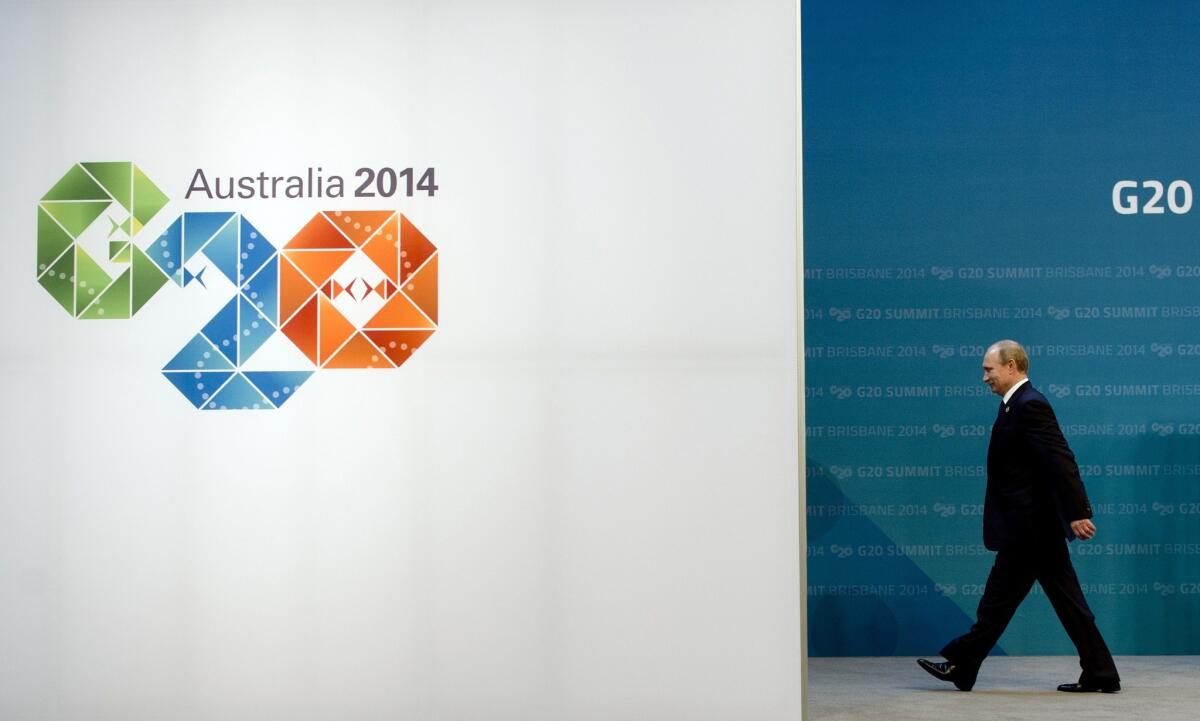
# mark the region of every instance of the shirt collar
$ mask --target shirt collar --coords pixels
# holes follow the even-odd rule
[[[1005,394],[1003,397],[1003,402],[1006,406],[1014,394],[1021,386],[1029,381],[1028,377],[1025,377],[1012,386]]]

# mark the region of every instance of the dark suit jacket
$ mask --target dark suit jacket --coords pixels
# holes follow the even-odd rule
[[[1027,381],[1013,394],[1006,409],[1001,407],[992,430],[987,459],[987,483],[984,511],[984,544],[990,550],[997,551],[1016,542],[1036,543],[1038,539],[1075,538],[1069,527],[1071,521],[1092,517],[1092,510],[1081,479],[1075,457],[1064,438],[1053,410],[1042,394]]]

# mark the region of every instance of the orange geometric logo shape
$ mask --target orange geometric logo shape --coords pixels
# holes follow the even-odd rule
[[[325,368],[393,368],[402,364],[437,328],[438,280],[437,247],[404,216],[394,211],[343,211],[318,212],[281,250],[279,281],[280,329],[312,363]]]

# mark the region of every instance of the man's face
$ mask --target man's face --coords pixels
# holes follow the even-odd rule
[[[985,354],[982,364],[983,372],[983,382],[989,386],[993,393],[1002,396],[1024,376],[1017,369],[1015,360],[1010,360],[1006,363],[1001,363],[998,350],[992,350]]]

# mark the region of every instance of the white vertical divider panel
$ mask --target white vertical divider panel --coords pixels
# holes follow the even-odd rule
[[[801,707],[798,332],[797,13],[794,2],[123,2],[2,4],[3,214],[9,221],[0,278],[7,300],[0,308],[0,570],[0,719],[68,719],[797,719]],[[34,281],[35,202],[75,161],[132,159],[172,198],[157,224],[188,210],[238,210],[278,246],[320,209],[384,207],[404,211],[440,248],[440,330],[398,371],[321,371],[280,411],[196,413],[157,372],[212,311],[202,288],[168,289],[128,322],[71,320]],[[303,173],[310,166],[353,182],[358,167],[437,167],[438,195],[391,198],[185,198],[196,168],[217,177]]]

